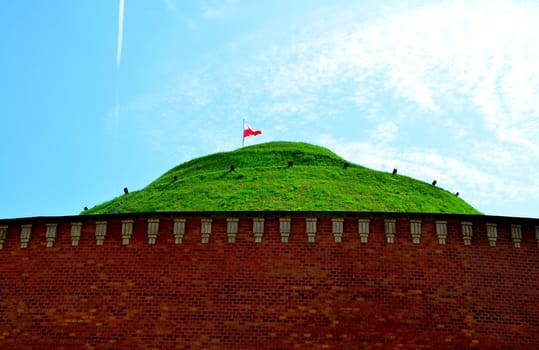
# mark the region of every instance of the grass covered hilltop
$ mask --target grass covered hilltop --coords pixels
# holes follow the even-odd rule
[[[126,194],[87,210],[83,214],[180,211],[232,211],[239,210],[250,211],[276,210],[291,211],[297,210],[330,211],[416,212],[480,214],[477,210],[455,195],[441,188],[401,175],[372,170],[359,165],[349,163],[326,148],[303,143],[291,142],[271,142],[242,148],[234,151],[212,154],[189,161],[175,167],[141,190]],[[236,169],[231,171],[231,164]]]

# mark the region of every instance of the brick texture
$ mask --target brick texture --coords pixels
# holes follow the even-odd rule
[[[182,244],[176,244],[173,234],[174,217],[161,217],[154,246],[148,243],[148,220],[141,217],[134,218],[132,235],[128,245],[122,245],[122,220],[113,216],[107,219],[107,233],[102,246],[96,244],[96,224],[82,216],[58,221],[54,245],[47,248],[47,223],[33,220],[31,238],[27,248],[21,248],[21,223],[9,223],[7,235],[0,253],[0,349],[420,349],[539,349],[539,249],[535,236],[535,223],[523,223],[520,248],[515,247],[511,233],[511,222],[497,217],[497,246],[489,246],[486,224],[494,219],[448,217],[446,245],[439,245],[434,218],[421,220],[421,243],[412,243],[409,219],[396,217],[394,244],[387,244],[383,217],[371,217],[368,243],[360,243],[357,218],[345,217],[341,242],[335,242],[331,217],[317,217],[315,242],[307,242],[305,217],[292,217],[289,243],[281,242],[278,216],[265,218],[263,239],[255,244],[252,217],[240,216],[235,242],[229,244],[226,217],[213,217],[209,243],[201,243],[201,217],[187,217]],[[473,237],[470,247],[463,244],[461,222],[473,220]],[[71,221],[83,222],[79,246],[72,246]]]

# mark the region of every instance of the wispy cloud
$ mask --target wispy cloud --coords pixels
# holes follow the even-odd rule
[[[503,175],[497,174],[486,169],[482,169],[477,163],[468,159],[459,159],[452,156],[442,155],[436,152],[422,149],[412,150],[401,150],[391,145],[377,142],[375,137],[362,141],[351,141],[340,139],[327,135],[321,135],[317,140],[318,144],[333,150],[346,159],[382,171],[390,171],[394,168],[398,168],[400,173],[429,183],[436,179],[440,186],[451,192],[458,192],[479,209],[486,206],[493,201],[503,201],[508,202],[516,200],[526,191],[535,196],[539,195],[539,182],[535,181],[524,185],[516,179],[508,179]]]
[[[175,4],[174,0],[163,0],[164,5],[167,11],[171,12],[175,12],[177,10],[176,3]]]
[[[116,65],[118,70],[120,68],[122,49],[123,36],[124,18],[124,0],[119,0],[118,26],[117,45]]]
[[[448,184],[463,187],[483,203],[502,198],[508,199],[531,193],[539,194],[539,182],[531,174],[539,170],[539,65],[539,26],[536,20],[539,16],[539,6],[497,0],[486,7],[477,3],[455,2],[419,7],[373,21],[350,26],[335,25],[324,33],[294,39],[289,46],[275,48],[266,54],[262,63],[270,74],[262,78],[262,87],[276,100],[287,95],[287,109],[294,110],[294,102],[303,109],[325,111],[319,98],[306,106],[304,96],[321,96],[332,86],[347,86],[345,90],[334,96],[341,101],[346,96],[364,115],[358,115],[358,120],[365,120],[365,114],[384,120],[399,119],[416,142],[409,142],[393,136],[391,124],[370,125],[373,134],[378,134],[380,139],[389,141],[384,148],[372,145],[375,140],[364,142],[342,139],[342,144],[319,140],[354,155],[373,151],[374,157],[363,161],[376,168],[401,164],[411,168],[410,174],[417,177],[444,175]],[[515,175],[515,167],[534,169],[526,176]],[[350,104],[337,105],[335,114],[345,113]],[[428,146],[428,138],[433,138],[435,150]],[[319,113],[319,119],[325,118],[324,113]],[[478,137],[483,140],[479,145],[476,141]]]
[[[345,9],[326,11],[318,22],[298,24],[298,28],[286,27],[279,39],[252,52],[245,41],[234,52],[246,52],[240,57],[219,50],[215,63],[181,77],[176,83],[130,105],[131,109],[152,105],[152,125],[157,117],[171,135],[183,132],[170,121],[180,115],[220,122],[246,117],[272,121],[266,137],[271,138],[271,128],[289,139],[303,138],[323,144],[351,160],[379,169],[403,168],[407,174],[430,182],[436,176],[442,186],[474,197],[476,205],[526,195],[535,195],[539,200],[539,182],[534,174],[539,172],[539,28],[539,8],[536,4],[497,0],[488,3],[471,1],[448,1],[402,9],[366,20],[355,18],[353,14],[364,12],[360,3]],[[230,11],[236,3],[215,1],[204,4],[203,16],[216,19]],[[299,137],[297,129],[306,129]],[[528,171],[516,174],[516,168]]]
[[[210,1],[205,1],[202,5],[202,16],[203,18],[212,20],[225,18],[233,13],[239,1],[237,0],[214,0]]]

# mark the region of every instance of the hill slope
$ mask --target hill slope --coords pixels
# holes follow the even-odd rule
[[[243,148],[234,151],[214,154],[191,160],[172,169],[140,191],[132,192],[91,208],[82,214],[172,211],[285,210],[408,212],[456,213],[475,214],[480,213],[461,199],[445,190],[405,176],[376,171],[354,164],[344,167],[346,161],[327,149],[305,143],[287,142],[272,142]],[[234,172],[229,169],[232,163],[235,168]]]

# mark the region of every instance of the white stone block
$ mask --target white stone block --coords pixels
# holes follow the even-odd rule
[[[317,231],[317,218],[307,218],[305,219],[306,223],[306,231],[309,244],[310,243],[314,243]]]
[[[253,218],[253,233],[255,240],[256,243],[261,243],[264,232],[264,218]]]
[[[1,225],[0,228],[0,249],[3,249],[3,245],[7,237],[8,230],[8,226],[6,225]]]
[[[176,218],[178,219],[174,219],[173,230],[173,235],[175,239],[175,244],[181,244],[185,233],[185,227],[186,219],[184,218]]]
[[[79,241],[81,236],[82,228],[82,222],[72,222],[71,225],[71,234],[70,232],[72,242],[72,246],[78,246]]]
[[[437,221],[435,222],[436,226],[436,234],[440,245],[444,245],[446,244],[447,234],[447,221]]]
[[[123,220],[121,221],[122,225],[122,243],[123,245],[127,245],[130,243],[130,239],[132,235],[133,231],[133,224],[134,220]]]
[[[385,219],[384,221],[385,233],[387,241],[387,243],[392,244],[394,243],[394,240],[396,232],[396,220],[394,219]]]
[[[497,231],[497,224],[495,223],[488,223],[486,224],[487,230],[487,236],[489,243],[489,245],[493,247],[496,246],[496,242],[498,234]]]
[[[235,243],[236,241],[236,237],[238,233],[238,226],[239,218],[227,218],[227,230],[228,242],[231,243]]]
[[[514,245],[516,248],[520,248],[522,239],[522,226],[520,225],[511,225],[512,239],[513,239]]]
[[[148,242],[150,245],[154,245],[158,234],[159,228],[159,224],[160,220],[158,219],[149,219],[147,220],[148,224],[147,231],[148,238]]]
[[[291,218],[280,218],[279,221],[280,225],[279,223],[281,238],[281,242],[286,243],[287,243],[290,235],[291,227]]]
[[[20,236],[21,248],[23,249],[27,248],[31,237],[32,224],[24,224],[26,225],[21,225],[21,231]]]
[[[55,238],[56,238],[57,232],[57,224],[55,223],[50,223],[46,224],[46,247],[48,248],[53,247]]]
[[[332,229],[334,237],[334,241],[337,243],[341,243],[342,242],[343,228],[344,219],[342,218],[332,218]]]
[[[370,219],[358,219],[358,235],[359,233],[361,243],[368,243],[369,229],[370,223]]]
[[[95,230],[96,244],[99,245],[103,245],[107,232],[107,221],[97,221],[96,224],[96,232]]]
[[[410,220],[410,229],[412,237],[412,240],[414,244],[418,244],[420,243],[421,235],[421,220]]]
[[[473,234],[473,229],[472,222],[461,222],[462,236],[463,237],[464,245],[471,245],[471,242]]]
[[[212,232],[212,219],[210,218],[202,218],[201,221],[201,243],[205,244],[209,243],[209,239]]]

